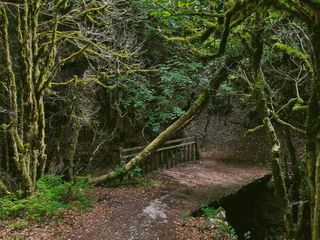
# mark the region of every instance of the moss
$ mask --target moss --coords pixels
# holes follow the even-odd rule
[[[281,43],[275,43],[273,46],[274,49],[284,53],[290,56],[298,59],[303,62],[309,73],[313,75],[313,68],[311,63],[307,54],[303,53],[297,49],[293,48],[288,45]]]

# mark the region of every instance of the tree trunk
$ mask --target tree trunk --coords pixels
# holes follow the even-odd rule
[[[10,193],[4,183],[0,180],[0,198],[2,194],[9,195]]]
[[[263,33],[264,29],[263,24],[263,13],[257,13],[255,21],[255,28],[252,35],[253,36],[252,41],[253,52],[251,61],[253,68],[253,76],[254,82],[252,85],[252,91],[256,101],[257,109],[268,135],[271,145],[271,164],[275,190],[275,195],[283,218],[285,229],[288,239],[295,239],[296,231],[296,226],[294,222],[292,208],[289,199],[285,182],[280,163],[281,158],[280,156],[281,150],[280,142],[271,120],[270,111],[268,107],[267,97],[265,93],[266,91],[266,83],[261,66],[261,62],[264,48],[263,41]]]
[[[258,75],[257,84],[259,85],[259,89],[256,93],[258,110],[261,117],[271,143],[271,159],[272,173],[274,182],[275,190],[275,195],[279,205],[282,214],[286,232],[289,239],[295,239],[296,230],[293,217],[293,213],[292,209],[287,192],[284,177],[281,170],[280,163],[280,142],[276,132],[271,121],[271,119],[268,113],[269,111],[267,104],[266,97],[264,94],[264,90],[265,82],[262,71],[260,70]]]
[[[292,199],[294,202],[298,202],[300,200],[300,196],[299,191],[300,193],[301,176],[300,172],[301,170],[298,161],[296,153],[296,150],[294,145],[293,142],[290,129],[288,127],[285,131],[286,137],[286,141],[289,154],[290,158],[291,166],[291,170],[293,174],[292,184],[293,188],[292,193]]]
[[[319,228],[320,220],[320,120],[319,122],[320,114],[320,41],[319,43],[320,35],[320,23],[315,23],[311,30],[312,32],[312,40],[314,67],[314,74],[312,84],[312,92],[311,97],[309,101],[308,108],[307,126],[306,141],[306,149],[308,169],[309,184],[310,194],[310,199],[311,221],[312,240],[320,240],[320,226]]]
[[[12,8],[10,10],[17,14],[17,40],[14,39],[9,31],[9,20],[7,14],[9,12],[9,7],[5,5],[1,5],[0,10],[0,30],[1,40],[7,79],[9,108],[11,113],[9,117],[10,125],[8,129],[10,156],[14,163],[14,168],[13,172],[17,173],[21,182],[22,190],[28,195],[33,193],[36,186],[36,182],[44,173],[46,162],[45,127],[45,115],[43,98],[44,94],[44,89],[38,88],[40,83],[39,60],[36,60],[38,48],[37,38],[39,11],[31,13],[34,9],[39,7],[39,0],[33,1],[29,1],[25,0],[23,8]],[[18,53],[20,66],[16,67],[13,63],[14,58]],[[16,42],[19,47],[17,52],[13,47]],[[52,66],[50,61],[47,68]],[[46,75],[41,74],[45,80]],[[42,72],[46,72],[44,68]]]

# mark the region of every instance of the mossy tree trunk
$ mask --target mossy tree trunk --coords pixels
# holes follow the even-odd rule
[[[296,239],[296,235],[297,231],[293,216],[292,206],[289,199],[288,193],[280,163],[281,161],[281,145],[276,131],[271,120],[272,119],[271,112],[268,106],[268,102],[266,93],[267,87],[261,64],[261,62],[263,55],[263,33],[264,29],[263,22],[264,20],[263,13],[257,13],[255,19],[255,24],[252,36],[252,55],[251,59],[253,70],[253,77],[252,75],[253,82],[251,88],[256,104],[259,116],[260,117],[265,128],[271,144],[271,166],[275,189],[275,195],[281,210],[286,233],[289,239]]]
[[[47,158],[46,154],[45,133],[45,114],[44,97],[46,89],[50,86],[57,54],[56,52],[57,42],[57,33],[59,10],[59,2],[54,8],[50,32],[41,32],[39,24],[42,8],[46,2],[45,0],[24,0],[22,6],[0,4],[0,31],[2,52],[4,60],[6,81],[5,84],[9,86],[8,91],[10,115],[7,129],[10,141],[11,154],[14,161],[14,173],[20,177],[22,190],[27,194],[32,194],[35,189],[36,181],[44,174]],[[39,40],[41,34],[46,34],[48,41],[40,43]],[[11,16],[12,12],[16,14],[15,19]]]
[[[3,54],[5,61],[5,67],[7,79],[7,84],[9,87],[9,108],[11,112],[8,132],[9,134],[15,168],[15,170],[21,177],[22,190],[27,194],[34,193],[36,180],[43,175],[46,164],[45,128],[44,97],[44,85],[47,79],[49,70],[52,65],[55,58],[54,51],[55,40],[51,42],[44,62],[39,55],[38,36],[38,22],[42,0],[30,1],[25,0],[23,4],[23,8],[1,5],[0,10],[1,25],[0,29]],[[17,31],[12,33],[11,28],[15,23],[10,23],[11,18],[8,17],[11,11],[17,12]],[[12,45],[15,41],[13,36],[17,36],[19,49],[13,49]],[[56,23],[53,28],[52,39],[55,39]],[[20,61],[20,66],[16,68],[16,55]]]
[[[2,118],[0,129],[7,133],[9,145],[10,165],[10,174],[20,182],[16,185],[21,185],[23,190],[27,194],[32,194],[35,189],[36,182],[45,172],[47,166],[46,145],[46,132],[45,105],[44,101],[47,91],[54,87],[78,84],[86,85],[90,83],[96,83],[102,85],[101,81],[121,74],[126,75],[131,75],[142,70],[137,62],[138,51],[131,46],[135,39],[132,35],[124,36],[121,40],[109,29],[117,28],[113,24],[115,18],[133,17],[133,13],[124,10],[113,1],[86,0],[82,1],[76,1],[22,0],[0,0],[0,60],[4,59],[4,63],[0,63],[5,69],[0,79],[0,87],[5,91],[7,101],[5,104],[1,103],[1,107],[5,106],[9,113],[5,113],[4,124]],[[86,68],[76,73],[84,77],[64,72],[62,67],[80,57],[87,63]],[[79,132],[77,128],[69,156],[69,165],[72,165]]]
[[[286,232],[289,239],[295,239],[296,230],[295,222],[294,222],[292,206],[289,199],[288,193],[283,174],[281,168],[280,161],[281,163],[281,148],[279,139],[275,129],[271,120],[271,116],[269,115],[269,111],[267,103],[267,99],[264,93],[266,85],[263,74],[261,68],[258,72],[258,75],[256,75],[256,83],[254,84],[260,85],[255,87],[256,93],[255,91],[259,114],[262,120],[264,126],[267,132],[271,145],[271,161],[272,173],[274,182],[276,198],[279,204],[283,218],[284,223]]]
[[[310,99],[308,105],[308,113],[306,125],[307,129],[306,134],[306,151],[308,170],[309,185],[310,195],[310,205],[312,232],[312,240],[316,240],[320,239],[320,226],[319,228],[320,220],[320,39],[320,12],[317,13],[318,20],[311,28],[311,38],[313,50],[313,68],[314,73],[312,81],[312,90]]]

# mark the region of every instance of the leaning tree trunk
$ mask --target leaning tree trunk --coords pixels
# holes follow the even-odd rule
[[[208,101],[211,94],[215,94],[218,89],[220,85],[227,77],[228,73],[228,69],[235,66],[237,62],[243,55],[232,58],[228,57],[224,66],[221,68],[219,70],[211,80],[208,87],[207,87],[200,93],[195,101],[185,113],[172,124],[162,132],[147,146],[136,156],[127,163],[123,167],[120,171],[112,171],[104,175],[97,177],[89,179],[89,183],[93,184],[97,184],[106,182],[110,182],[114,180],[119,179],[127,175],[128,173],[133,167],[141,165],[146,161],[147,161],[149,156],[155,152],[164,142],[171,138],[180,130],[186,126],[199,115],[206,106]]]
[[[147,146],[136,156],[126,164],[123,167],[121,171],[112,171],[105,175],[94,178],[89,179],[89,183],[95,184],[112,181],[120,178],[128,174],[131,169],[136,166],[141,165],[147,160],[149,156],[155,152],[163,143],[175,135],[178,131],[184,127],[194,119],[202,110],[205,107],[209,97],[210,89],[206,88],[198,97],[194,103],[185,114],[184,114],[170,126],[162,132]]]

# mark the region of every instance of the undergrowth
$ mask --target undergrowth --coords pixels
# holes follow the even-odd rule
[[[87,183],[87,179],[83,179],[73,182],[64,182],[60,176],[46,176],[37,181],[37,189],[36,193],[28,197],[24,198],[21,192],[18,192],[12,195],[0,199],[0,220],[4,220],[9,218],[16,219],[23,219],[27,221],[38,221],[59,219],[64,211],[71,208],[83,209],[87,209],[91,207],[93,203],[93,199],[87,195],[88,191],[92,188]]]
[[[131,170],[129,172],[124,178],[115,180],[110,183],[106,184],[106,187],[115,187],[126,186],[139,185],[140,187],[147,188],[154,185],[156,182],[155,180],[147,176],[146,175],[143,169],[138,166],[136,166]],[[122,169],[120,166],[119,168],[114,171],[122,171]]]
[[[205,218],[206,220],[205,224],[208,226],[213,223],[217,223],[219,227],[219,231],[224,232],[222,233],[227,233],[231,239],[237,240],[239,239],[234,228],[227,222],[225,210],[221,207],[216,209],[208,206],[204,206],[201,210],[202,210],[202,214]],[[252,232],[248,231],[244,234],[243,239],[248,240],[252,239],[251,238],[251,233]]]

